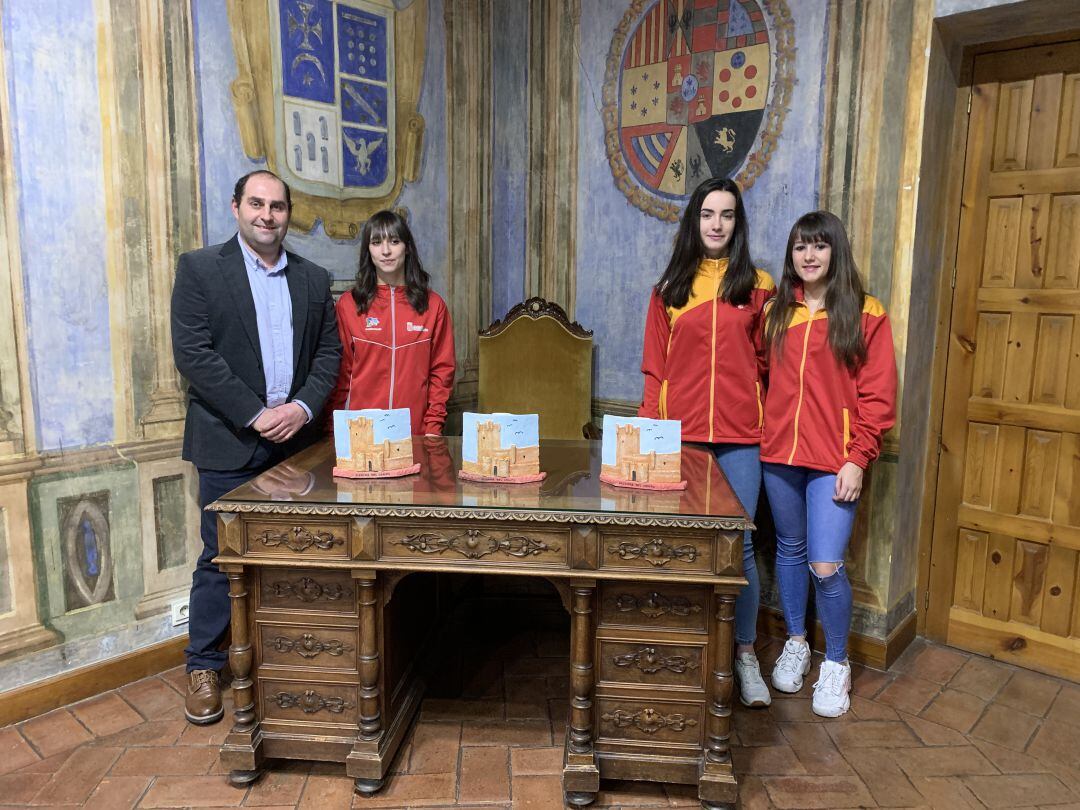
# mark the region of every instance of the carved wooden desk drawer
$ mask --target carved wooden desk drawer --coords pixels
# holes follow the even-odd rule
[[[271,720],[297,721],[322,725],[355,725],[359,720],[357,687],[351,684],[310,682],[291,679],[287,681],[259,678],[259,684],[262,706],[262,717]]]
[[[613,741],[626,740],[693,745],[701,745],[704,732],[704,704],[687,702],[639,700],[616,697],[597,697],[597,712],[600,741],[609,740]]]
[[[406,560],[413,562],[427,560],[442,564],[449,563],[472,567],[479,565],[537,567],[562,567],[567,565],[570,537],[569,530],[537,530],[530,526],[522,529],[482,525],[421,523],[413,525],[393,524],[380,527],[380,560]]]
[[[600,622],[602,626],[689,630],[704,632],[707,627],[709,591],[707,587],[657,582],[645,584],[614,582],[605,582],[600,585]]]
[[[248,522],[245,526],[245,555],[252,558],[267,557],[294,559],[300,558],[315,559],[349,559],[348,524],[343,521],[324,521],[301,518],[294,521],[269,520]]]
[[[257,610],[280,610],[313,612],[351,616],[357,616],[355,583],[348,570],[262,568],[257,570]]]
[[[666,644],[616,639],[599,639],[599,677],[601,682],[682,687],[700,690],[704,688],[704,649],[703,645],[677,644]]]
[[[357,672],[358,627],[331,627],[260,623],[258,627],[259,649],[263,665],[330,669],[351,672]]]
[[[601,569],[631,569],[655,572],[668,571],[682,573],[711,573],[713,565],[713,535],[687,535],[660,533],[640,533],[602,532],[601,537]]]

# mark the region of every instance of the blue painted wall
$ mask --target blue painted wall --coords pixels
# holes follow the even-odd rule
[[[109,442],[114,438],[113,385],[105,254],[104,189],[101,119],[97,81],[96,24],[93,0],[8,0],[4,3],[3,32],[9,61],[8,72],[22,258],[29,351],[29,371],[39,447],[47,451]]]
[[[502,0],[501,11],[492,21],[493,40],[492,44],[493,60],[497,68],[493,74],[493,111],[491,224],[492,228],[492,263],[491,318],[501,318],[514,305],[524,299],[526,248],[527,177],[528,171],[528,85],[529,13],[528,0]]]
[[[583,7],[580,25],[577,272],[576,319],[595,333],[597,360],[595,397],[636,401],[641,395],[640,363],[644,318],[650,287],[655,284],[668,259],[676,226],[651,217],[633,207],[615,185],[605,152],[601,100],[606,58],[614,31],[630,4],[627,0],[596,0]],[[757,264],[775,275],[782,264],[782,253],[791,224],[802,214],[817,207],[823,130],[821,122],[823,76],[827,47],[826,4],[818,0],[787,0],[795,22],[796,82],[779,143],[764,173],[744,196],[751,225],[751,249]]]
[[[205,244],[216,244],[231,238],[236,230],[230,204],[232,189],[237,178],[254,169],[265,167],[265,161],[248,159],[243,150],[229,87],[237,72],[226,6],[221,0],[192,0],[196,39],[196,67],[201,121],[202,175]],[[419,106],[427,124],[419,180],[405,187],[395,205],[408,208],[422,260],[433,277],[433,285],[438,292],[446,292],[448,267],[447,182],[445,152],[445,95],[443,75],[445,66],[443,0],[429,0],[426,54]],[[358,240],[331,240],[318,224],[309,234],[291,231],[286,241],[286,247],[327,268],[337,280],[351,279],[355,273],[359,247]]]

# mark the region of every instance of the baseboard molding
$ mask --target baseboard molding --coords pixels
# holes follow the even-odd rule
[[[23,721],[60,707],[82,700],[174,667],[184,662],[183,652],[188,640],[186,634],[81,668],[80,668],[0,694],[0,727]]]
[[[849,635],[849,657],[852,661],[880,670],[887,670],[903,651],[915,638],[917,613],[912,613],[884,640],[856,633]],[[778,638],[786,638],[786,629],[781,611],[775,608],[764,608],[759,611],[758,622],[758,633]],[[824,634],[820,621],[814,621],[812,648],[816,650],[824,650]]]

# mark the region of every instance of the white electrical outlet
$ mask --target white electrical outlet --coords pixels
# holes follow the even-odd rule
[[[173,601],[170,605],[170,611],[173,626],[177,626],[187,624],[189,617],[188,613],[189,607],[187,597]]]

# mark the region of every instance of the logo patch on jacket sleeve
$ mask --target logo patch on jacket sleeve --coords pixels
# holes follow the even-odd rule
[[[365,330],[373,330],[380,329],[380,320],[376,317],[368,316],[366,319]]]
[[[430,330],[422,324],[415,324],[409,320],[406,325],[407,332],[427,332]]]

